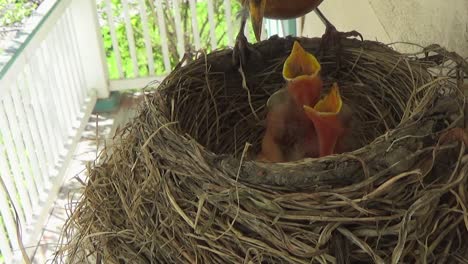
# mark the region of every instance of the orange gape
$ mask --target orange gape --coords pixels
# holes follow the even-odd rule
[[[254,31],[257,41],[259,41],[262,27],[262,22],[264,17],[274,19],[290,19],[299,17],[304,15],[308,13],[313,10],[323,2],[323,0],[288,0],[290,1],[282,0],[239,0],[243,6],[248,6]]]
[[[345,136],[349,133],[349,126],[351,114],[350,110],[343,104],[338,85],[335,83],[331,89],[330,93],[318,102],[312,107],[304,105],[304,110],[309,119],[313,122],[317,134],[319,147],[319,156],[321,157],[337,153],[345,152],[345,147],[343,144]]]
[[[299,43],[295,41],[289,57],[285,61],[283,68],[283,77],[287,82],[287,90],[296,103],[300,105],[313,105],[318,101],[323,85],[322,80],[320,76],[321,66],[315,56],[305,51]]]
[[[296,40],[290,55],[286,60],[283,67],[283,76],[287,83],[285,88],[280,90],[271,96],[267,104],[268,110],[265,134],[262,141],[262,150],[258,158],[260,160],[274,162],[284,162],[302,159],[305,156],[318,156],[317,141],[313,124],[306,115],[303,109],[303,105],[315,105],[320,96],[322,85],[322,81],[319,74],[321,67],[316,58],[311,54],[306,52]]]

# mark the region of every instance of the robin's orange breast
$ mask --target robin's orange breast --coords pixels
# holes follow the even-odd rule
[[[323,2],[323,0],[267,0],[264,13],[264,17],[274,19],[290,19],[299,17],[304,15],[308,13],[313,10]]]

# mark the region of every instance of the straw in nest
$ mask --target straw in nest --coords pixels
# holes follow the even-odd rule
[[[456,141],[440,140],[440,136],[454,128],[464,128],[464,97],[459,89],[466,63],[458,57],[440,53],[421,59],[415,55],[403,55],[382,44],[374,42],[344,41],[342,69],[335,73],[336,60],[333,49],[321,59],[326,88],[334,81],[339,82],[345,102],[354,109],[359,126],[354,135],[359,148],[352,152],[318,159],[306,159],[298,162],[269,164],[248,160],[248,151],[256,152],[263,132],[264,106],[268,97],[283,85],[281,73],[282,64],[289,53],[294,40],[274,38],[254,45],[263,57],[239,72],[231,64],[231,50],[222,50],[208,55],[202,54],[196,60],[176,69],[166,78],[157,91],[147,96],[138,116],[116,136],[116,144],[104,150],[98,163],[89,168],[89,178],[80,201],[73,211],[64,231],[65,240],[55,260],[76,263],[92,259],[109,263],[435,263],[468,263],[468,249],[465,240],[468,236],[467,186],[468,166],[464,145]],[[312,52],[318,47],[319,39],[298,39],[303,47]],[[444,138],[461,139],[453,133]]]

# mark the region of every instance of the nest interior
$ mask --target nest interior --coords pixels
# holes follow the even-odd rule
[[[163,82],[157,91],[149,94],[141,106],[139,116],[133,120],[114,138],[115,144],[105,149],[98,162],[89,168],[89,178],[79,203],[75,206],[63,234],[71,234],[58,252],[57,258],[73,262],[85,261],[89,256],[107,263],[292,263],[395,263],[468,261],[468,251],[464,241],[468,234],[467,188],[468,166],[464,158],[464,145],[457,143],[453,128],[464,128],[464,97],[459,90],[456,77],[464,74],[447,57],[437,63],[401,54],[377,42],[344,41],[340,69],[336,72],[336,53],[330,49],[320,60],[326,88],[336,81],[340,86],[344,100],[353,110],[356,123],[353,133],[356,144],[356,151],[323,158],[280,164],[266,164],[250,160],[250,156],[257,151],[264,127],[265,103],[269,96],[284,85],[281,73],[282,65],[295,40],[274,38],[254,45],[261,56],[255,57],[243,70],[231,66],[231,49],[199,55],[197,59],[175,69]],[[318,47],[319,39],[299,39],[302,46],[313,53]]]
[[[246,142],[253,144],[253,153],[258,152],[260,138],[263,136],[266,111],[265,104],[270,95],[283,87],[285,83],[281,74],[284,61],[291,50],[281,46],[289,44],[279,43],[259,47],[263,56],[258,59],[252,59],[242,73],[234,71],[227,55],[216,60],[207,57],[208,63],[195,63],[188,67],[181,69],[165,87],[176,86],[174,88],[163,90],[167,108],[172,109],[171,121],[178,121],[179,128],[188,134],[209,150],[217,154],[233,154],[240,158]],[[413,109],[421,94],[410,100],[414,86],[419,86],[430,81],[431,77],[427,71],[415,70],[413,76],[407,75],[409,65],[400,65],[395,61],[396,53],[387,54],[378,49],[364,52],[360,49],[349,49],[342,59],[342,69],[337,71],[335,55],[322,58],[325,94],[333,82],[338,82],[345,101],[353,110],[356,123],[353,130],[356,141],[356,147],[365,145],[384,132],[396,126],[401,120],[408,107]],[[308,49],[314,51],[317,47],[310,42]]]

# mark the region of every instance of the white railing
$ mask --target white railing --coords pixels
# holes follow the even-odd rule
[[[0,253],[5,264],[22,260],[21,247],[25,248],[27,254],[31,254],[38,242],[45,221],[54,202],[75,147],[98,96],[108,97],[107,74],[101,44],[101,38],[98,28],[95,2],[91,0],[46,0],[28,22],[25,28],[12,43],[19,42],[13,55],[5,54],[0,57],[0,65],[3,65],[0,72],[0,178],[2,183],[0,187]]]

